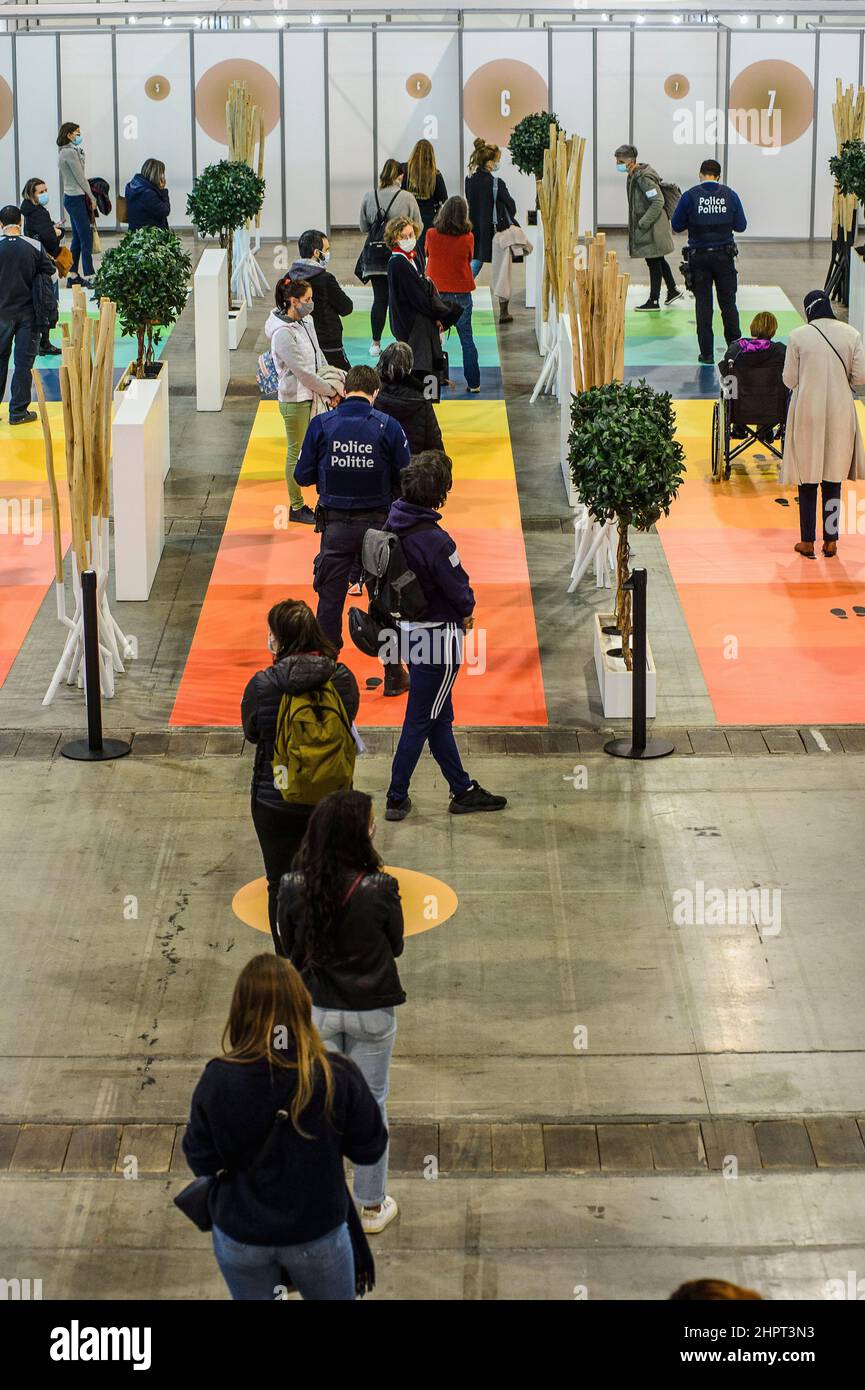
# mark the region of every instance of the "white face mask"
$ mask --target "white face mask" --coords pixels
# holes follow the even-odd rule
[[[331,256],[330,250],[319,252],[319,262],[325,266],[329,263]]]
[[[401,238],[398,244],[401,250],[407,253],[409,253],[415,249],[417,242],[416,237],[412,236],[411,237]]]

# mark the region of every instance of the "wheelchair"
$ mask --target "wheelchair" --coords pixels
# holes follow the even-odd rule
[[[769,348],[751,352],[741,352],[733,358],[725,358],[717,365],[721,378],[719,397],[713,408],[711,461],[713,481],[730,480],[732,460],[755,445],[768,450],[778,459],[782,459],[789,393],[782,379],[785,351],[784,344],[772,343]]]

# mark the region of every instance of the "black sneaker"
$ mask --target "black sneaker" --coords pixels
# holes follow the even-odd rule
[[[683,297],[683,291],[676,287],[667,294],[665,301],[666,305],[671,304]]]
[[[387,697],[400,696],[408,692],[410,681],[408,672],[401,664],[396,666],[388,665],[385,668],[383,695]]]
[[[17,425],[29,423],[36,421],[38,417],[36,412],[28,411],[20,416],[13,419],[10,415],[9,424],[11,425]]]
[[[401,801],[394,801],[392,798],[388,797],[386,806],[385,819],[389,821],[400,821],[406,818],[412,808],[411,798],[407,797]]]
[[[290,508],[290,521],[304,524],[315,525],[315,516],[313,510],[306,505],[298,509]]]
[[[700,364],[714,366],[715,364],[713,355],[706,355],[700,354],[698,360]]]
[[[452,797],[449,804],[449,811],[454,814],[467,814],[477,812],[499,811],[507,807],[507,798],[494,795],[482,788],[477,782],[473,781],[469,789],[458,796]]]
[[[660,304],[656,301],[647,300],[646,302],[635,307],[635,311],[645,311],[660,310]]]
[[[49,342],[40,345],[37,355],[62,355],[62,348],[57,347]]]

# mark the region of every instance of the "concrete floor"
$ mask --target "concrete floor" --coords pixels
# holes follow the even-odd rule
[[[862,813],[865,757],[830,753],[805,757],[681,757],[648,765],[585,757],[586,789],[574,788],[574,756],[474,758],[472,773],[513,800],[505,816],[456,821],[445,813],[445,788],[427,763],[416,780],[417,814],[400,826],[378,823],[385,861],[424,869],[455,887],[461,908],[446,925],[409,940],[402,972],[410,1000],[400,1012],[389,1107],[394,1120],[582,1121],[865,1114]],[[93,767],[45,758],[0,760],[0,1122],[182,1121],[202,1063],[217,1050],[232,986],[242,963],[269,943],[231,915],[232,893],[262,871],[247,805],[249,758],[161,756]],[[602,1174],[393,1179],[403,1215],[377,1242],[378,1296],[417,1299],[548,1299],[663,1299],[681,1279],[717,1274],[760,1289],[772,1299],[823,1298],[825,1282],[862,1268],[865,1252],[865,1183],[861,1170],[742,1174]],[[71,1177],[15,1173],[0,1175],[0,1277],[43,1277],[46,1298],[225,1298],[206,1240],[173,1211],[169,1196],[183,1178]],[[235,362],[235,384],[220,417],[195,414],[189,312],[171,337],[173,465],[166,494],[172,527],[152,600],[117,614],[140,639],[142,654],[109,713],[113,727],[165,728],[258,397],[248,388],[262,343],[260,310]],[[596,595],[564,596],[570,548],[552,405],[527,405],[539,362],[525,312],[500,341],[551,723],[597,725],[585,637]],[[635,552],[652,567],[654,646],[668,679],[663,723],[714,723],[689,637],[656,539],[644,537]],[[56,661],[56,627],[48,600],[0,697],[0,728],[74,728],[82,722],[80,698],[70,691],[48,712],[34,700]],[[675,901],[701,881],[709,888],[778,890],[781,927],[677,925]],[[794,301],[824,277],[825,248],[756,246],[742,252],[742,279],[780,284]],[[361,763],[358,784],[382,797],[388,762],[375,754]],[[337,270],[347,270],[352,242],[338,238]],[[587,1048],[574,1050],[574,1027],[587,1028]]]

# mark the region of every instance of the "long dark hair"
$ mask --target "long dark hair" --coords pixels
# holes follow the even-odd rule
[[[370,824],[373,802],[368,794],[354,790],[340,790],[325,797],[313,810],[294,867],[302,878],[301,895],[304,910],[305,944],[308,953],[312,958],[324,959],[332,952],[334,934],[339,922],[346,894],[356,874],[379,872],[382,862],[371,841]]]
[[[58,148],[62,148],[69,144],[73,132],[80,129],[79,123],[75,122],[63,122],[59,129],[56,143]]]
[[[454,236],[459,236],[471,233],[473,229],[468,213],[468,205],[465,199],[459,195],[453,195],[444,202],[437,215],[433,224],[436,231],[443,235]]]
[[[318,652],[335,660],[338,654],[335,646],[325,635],[312,611],[304,601],[287,599],[274,604],[268,614],[268,625],[276,641],[275,663],[289,656],[311,652]]]

